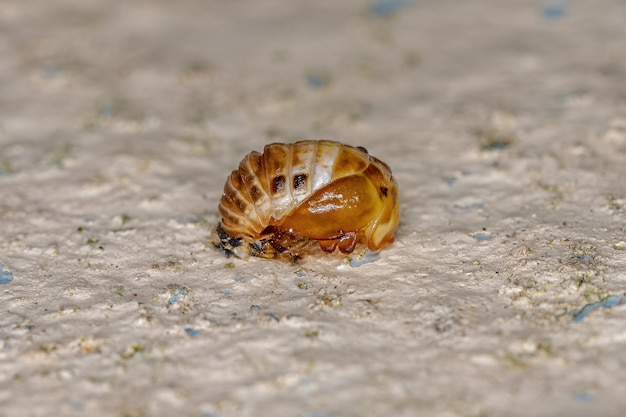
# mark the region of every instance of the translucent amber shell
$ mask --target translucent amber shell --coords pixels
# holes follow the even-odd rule
[[[267,257],[284,256],[292,259],[302,257],[312,242],[318,242],[322,250],[331,253],[337,248],[343,253],[351,253],[359,243],[366,244],[369,249],[375,251],[392,242],[399,221],[400,207],[397,183],[385,163],[367,153],[365,149],[325,140],[307,140],[289,144],[274,143],[266,146],[262,154],[253,151],[242,160],[239,166],[227,179],[219,206],[222,222],[218,226],[214,243],[226,251],[244,257],[248,255]]]

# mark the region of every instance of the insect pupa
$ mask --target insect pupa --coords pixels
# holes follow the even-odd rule
[[[254,151],[243,158],[238,168],[231,173],[226,182],[219,206],[221,220],[214,233],[213,244],[231,254],[244,258],[251,255],[267,258],[282,258],[297,262],[316,242],[325,253],[339,252],[350,255],[360,243],[374,252],[393,242],[400,215],[400,204],[397,184],[388,165],[369,154],[365,149],[327,140],[305,140],[289,144],[277,143],[266,145],[262,153]]]

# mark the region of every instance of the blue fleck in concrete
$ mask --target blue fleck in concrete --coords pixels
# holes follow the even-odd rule
[[[74,400],[70,402],[70,407],[74,410],[79,411],[83,411],[84,409],[84,403],[80,401],[76,400]]]
[[[12,273],[5,271],[3,271],[3,266],[0,262],[0,285],[6,284],[10,283],[13,279],[13,277]]]
[[[117,109],[114,104],[109,103],[101,105],[99,111],[101,116],[108,117],[112,117],[116,115],[117,113]]]
[[[247,275],[239,275],[235,277],[235,281],[238,282],[244,282],[242,283],[250,282],[252,279],[252,277]]]
[[[482,209],[485,207],[484,203],[480,202],[476,202],[478,203],[466,204],[455,204],[454,207],[462,211],[466,211],[472,209]]]
[[[575,314],[574,313],[573,320],[576,322],[581,322],[585,318],[592,312],[600,307],[609,308],[622,304],[624,301],[624,296],[610,296],[605,299],[598,302],[592,303],[585,306]]]
[[[193,338],[197,337],[199,334],[200,333],[199,330],[194,329],[190,327],[186,327],[185,329],[185,333],[189,336]]]
[[[542,13],[543,17],[550,20],[554,20],[559,19],[567,15],[569,10],[569,6],[568,2],[564,1],[550,1],[545,3],[542,7]]]
[[[170,297],[168,303],[171,305],[176,304],[179,300],[180,298],[185,296],[189,294],[190,289],[186,287],[176,284],[175,284],[168,286],[168,288],[170,293]]]
[[[371,14],[377,17],[384,18],[390,17],[394,14],[413,5],[414,2],[410,0],[376,0],[369,9]]]
[[[478,241],[485,241],[489,239],[491,237],[486,233],[478,233],[473,236],[474,239]]]
[[[52,66],[44,68],[43,74],[45,78],[52,79],[58,78],[58,77],[62,76],[64,71],[63,68],[62,68],[55,66]]]
[[[318,89],[326,87],[328,82],[326,77],[322,75],[312,73],[307,75],[307,83],[310,88],[314,89]]]
[[[594,400],[594,395],[590,393],[586,392],[581,392],[583,393],[577,393],[574,395],[574,399],[578,402],[582,403],[586,403],[590,402]]]
[[[359,267],[365,264],[369,263],[374,262],[379,259],[379,252],[377,251],[370,251],[368,250],[361,256],[357,258],[352,258],[349,263],[351,267]]]

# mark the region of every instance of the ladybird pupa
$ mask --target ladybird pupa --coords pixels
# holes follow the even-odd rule
[[[365,148],[351,146],[328,140],[304,140],[290,144],[276,143],[265,146],[263,154],[253,151],[242,160],[238,169],[232,172],[226,182],[219,206],[221,221],[215,230],[213,242],[215,246],[243,258],[250,255],[268,258],[278,257],[298,261],[316,242],[324,252],[331,253],[337,249],[344,254],[352,253],[358,244],[364,244],[373,252],[393,242],[400,215],[400,204],[397,184],[388,165],[367,153]]]

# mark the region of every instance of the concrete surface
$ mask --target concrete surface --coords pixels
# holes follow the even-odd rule
[[[0,3],[0,416],[291,416],[314,417],[373,416],[619,416],[626,408],[626,187],[626,3],[620,0],[578,1],[453,1],[405,0],[293,1],[35,0]],[[245,154],[273,141],[289,142],[304,138],[329,138],[364,147],[391,165],[401,188],[402,216],[396,244],[382,251],[377,260],[355,268],[338,256],[312,255],[299,265],[256,259],[227,259],[208,244],[224,180]]]

